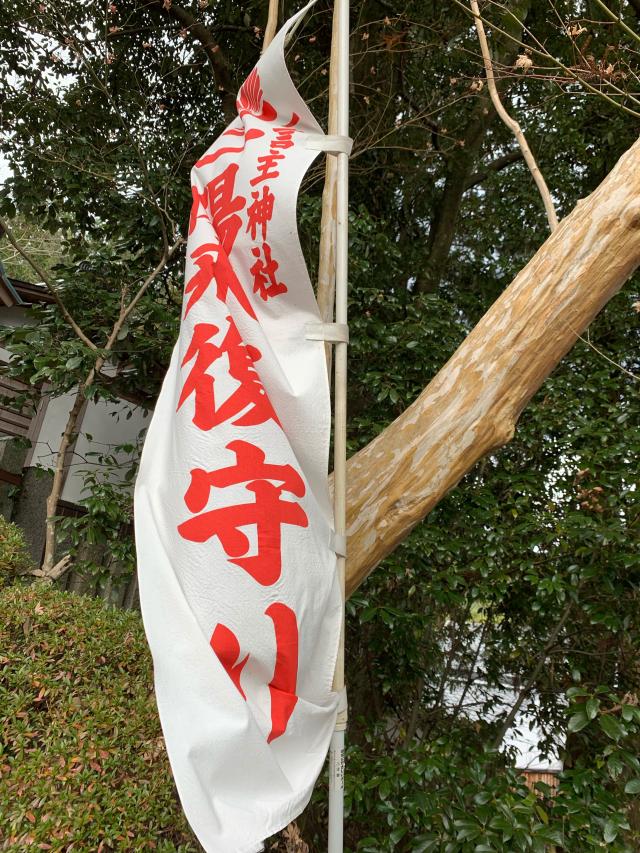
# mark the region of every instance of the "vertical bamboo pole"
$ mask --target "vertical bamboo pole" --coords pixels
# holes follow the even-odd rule
[[[334,524],[337,537],[344,539],[346,532],[346,442],[347,342],[337,342],[335,353],[334,378]],[[337,324],[347,324],[348,318],[347,298],[348,268],[348,153],[338,153],[337,158],[335,273],[335,320]],[[330,748],[329,816],[328,853],[343,853],[344,775],[344,743],[347,720],[346,704],[340,707]],[[349,130],[349,0],[335,0],[334,10],[337,68],[337,135],[348,137]],[[343,602],[341,633],[333,686],[336,691],[344,691],[344,645],[345,555],[338,555],[337,568]]]
[[[325,178],[322,199],[318,275],[316,292],[319,310],[323,322],[330,323],[334,320],[335,292],[335,275],[336,209],[337,157],[327,155],[325,163]],[[338,16],[334,13],[333,18],[329,77],[328,134],[337,135],[338,77],[338,64],[337,48],[339,40],[338,29]],[[328,374],[331,376],[333,357],[332,343],[326,342],[325,347]]]

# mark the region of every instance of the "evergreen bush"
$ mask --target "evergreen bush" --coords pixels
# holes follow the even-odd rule
[[[28,553],[23,533],[20,527],[8,521],[0,514],[0,584],[10,582],[17,576],[28,573],[34,566]]]
[[[201,851],[182,814],[170,772],[152,690],[152,664],[138,613],[107,609],[102,601],[35,584],[10,586],[0,590],[0,850],[16,852],[31,850],[73,851]]]

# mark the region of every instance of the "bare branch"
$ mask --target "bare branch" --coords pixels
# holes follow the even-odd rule
[[[470,0],[471,9],[473,13],[485,67],[487,82],[492,102],[497,113],[504,123],[514,134],[522,151],[523,156],[541,195],[546,212],[551,232],[558,226],[558,220],[551,196],[543,176],[530,149],[518,122],[509,115],[503,105],[496,87],[492,63],[485,31],[479,10],[477,0]]]
[[[602,2],[602,0],[595,0],[598,6],[608,15],[610,19],[614,21],[629,35],[638,42],[640,42],[640,36],[635,32],[617,15]]]
[[[591,93],[601,97],[615,107],[635,117],[640,119],[640,112],[634,110],[622,103],[617,101],[605,92],[592,85],[586,80],[547,51],[543,47],[530,30],[525,30],[538,45],[537,48],[523,42],[496,25],[488,21],[480,15],[477,16],[484,22],[489,24],[495,33],[499,33],[520,47],[553,63],[556,67],[561,69],[571,78]],[[639,105],[640,101],[631,94],[620,89],[610,82],[610,87],[617,93]],[[475,16],[462,0],[452,0],[468,14]],[[505,10],[515,21],[519,21],[510,10]]]
[[[523,156],[521,150],[514,150],[487,163],[485,167],[474,174],[469,176],[465,185],[464,189],[467,190],[485,181],[490,175],[501,171],[510,165],[521,160]]]
[[[567,620],[574,605],[573,600],[565,608],[549,636],[547,642],[539,656],[535,667],[524,686],[520,690],[515,702],[504,721],[494,741],[493,748],[498,749],[516,717],[523,703],[529,694],[545,664],[548,656],[556,643],[559,635]]]
[[[39,278],[45,285],[53,297],[62,314],[81,341],[92,350],[96,351],[98,348],[84,333],[65,306],[57,288],[52,281],[30,254],[19,244],[12,230],[4,219],[0,216],[0,236],[3,232],[11,244],[18,253],[31,267]]]
[[[56,537],[56,521],[55,516],[62,489],[66,453],[72,442],[80,414],[85,402],[87,389],[92,386],[97,375],[99,375],[125,321],[148,288],[182,245],[184,240],[181,236],[168,251],[165,249],[159,262],[145,279],[133,298],[126,307],[121,308],[119,315],[113,326],[105,347],[101,351],[84,381],[80,383],[75,401],[69,413],[66,425],[56,457],[56,463],[51,491],[47,499],[47,514],[44,557],[41,570],[47,578],[54,569]]]

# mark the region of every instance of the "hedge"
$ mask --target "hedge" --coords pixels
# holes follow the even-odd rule
[[[29,573],[35,567],[28,553],[23,532],[20,527],[8,521],[0,514],[0,585],[13,581],[17,576]]]
[[[152,665],[138,613],[108,609],[102,601],[37,585],[0,588],[0,850],[90,851],[100,853],[114,850],[201,851],[182,814],[168,764],[152,690]]]

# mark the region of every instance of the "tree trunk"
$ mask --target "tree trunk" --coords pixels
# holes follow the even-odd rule
[[[481,457],[511,440],[521,411],[584,330],[640,263],[640,139],[622,158],[596,191],[578,203],[496,302],[416,401],[371,443],[350,459],[348,469],[348,536],[347,595],[351,594],[373,569],[460,480]]]
[[[451,249],[455,236],[463,196],[467,189],[488,130],[496,119],[496,113],[487,89],[478,96],[461,139],[461,147],[449,154],[442,193],[434,211],[427,243],[428,255],[424,270],[417,277],[415,286],[416,292],[428,292],[437,290],[447,270]],[[519,40],[523,37],[522,24],[526,20],[531,0],[511,0],[505,7],[505,20],[500,21],[513,38]],[[495,65],[510,67],[515,60],[519,49],[516,43],[495,32],[492,41],[492,58]],[[506,87],[509,78],[495,79],[495,84],[501,94]],[[511,11],[515,17],[509,17],[507,10]]]

